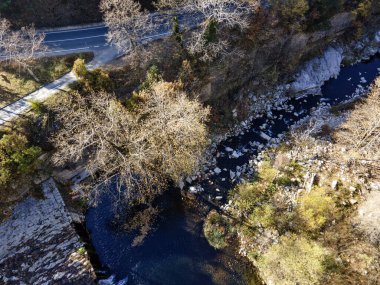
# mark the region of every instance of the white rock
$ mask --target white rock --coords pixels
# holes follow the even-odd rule
[[[220,174],[222,170],[220,168],[216,167],[214,170],[215,174],[219,175]]]
[[[380,41],[380,31],[378,31],[375,36],[375,41],[379,43]]]
[[[320,93],[321,89],[320,87],[324,82],[333,77],[335,77],[339,74],[340,70],[341,63],[343,59],[343,50],[339,48],[339,49],[331,47],[325,51],[323,55],[317,58],[313,59],[306,63],[304,67],[297,75],[294,82],[291,85],[291,89],[298,92],[315,89],[316,92]]]
[[[336,189],[338,181],[337,180],[333,180],[331,183],[331,187],[332,189]]]
[[[229,147],[225,147],[225,150],[228,152],[233,152],[234,150],[233,149]]]
[[[359,202],[355,199],[351,199],[349,200],[352,206],[353,205],[354,205],[358,203]]]
[[[272,140],[271,139],[271,137],[263,132],[260,132],[260,136],[264,139],[268,141]]]
[[[243,155],[239,152],[235,151],[230,155],[234,158],[238,158]]]
[[[235,172],[234,173],[231,169],[230,171],[230,176],[231,180],[235,178],[236,175]]]
[[[370,187],[372,191],[379,191],[380,189],[380,183],[372,183],[374,182],[370,183]]]
[[[193,193],[194,194],[198,192],[196,187],[194,186],[190,186],[189,189],[190,193]]]

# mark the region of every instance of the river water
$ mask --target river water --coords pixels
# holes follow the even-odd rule
[[[114,217],[109,198],[105,196],[97,207],[89,209],[86,215],[86,226],[98,256],[102,265],[108,269],[109,274],[115,275],[115,280],[120,280],[128,278],[128,284],[178,284],[182,285],[191,284],[258,284],[256,277],[245,261],[230,251],[216,250],[209,246],[202,233],[203,214],[198,207],[194,207],[182,199],[178,190],[172,189],[166,195],[163,209],[154,225],[155,230],[147,237],[142,245],[134,247],[131,244],[134,236],[129,232],[122,230],[113,223]],[[290,125],[308,115],[311,109],[327,102],[332,105],[349,99],[358,87],[359,83],[363,88],[368,87],[380,72],[380,57],[374,57],[370,61],[356,64],[352,66],[343,67],[338,77],[327,81],[322,88],[322,96],[309,96],[299,99],[291,99],[286,103],[295,107],[292,111],[278,110],[273,110],[271,116],[265,116],[253,120],[251,128],[243,134],[229,138],[220,144],[217,150],[220,154],[217,160],[217,166],[223,171],[219,174],[210,175],[207,179],[192,182],[192,185],[204,189],[199,195],[212,202],[226,202],[228,190],[239,180],[231,179],[230,170],[237,173],[246,165],[253,154],[257,154],[257,144],[266,142],[261,136],[259,126],[266,124],[265,133],[272,137],[288,131]],[[239,158],[232,157],[226,147],[233,149],[239,153]]]

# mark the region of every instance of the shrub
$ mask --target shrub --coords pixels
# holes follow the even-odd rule
[[[301,20],[305,15],[309,8],[308,1],[306,0],[270,0],[270,2],[274,10],[279,14],[282,19],[288,22],[293,22]]]
[[[367,18],[369,15],[371,11],[372,4],[372,0],[360,0],[358,4],[356,9],[353,10],[353,14],[358,20],[362,20]]]
[[[85,60],[81,58],[75,60],[73,67],[73,71],[77,78],[80,79],[80,83],[89,91],[111,91],[113,84],[112,80],[110,79],[109,74],[105,71],[101,69],[96,69],[91,71],[87,70],[85,64]]]
[[[275,209],[273,205],[269,204],[266,204],[261,206],[254,208],[252,212],[249,217],[249,221],[253,224],[262,226],[268,228],[276,225],[275,213]]]
[[[270,161],[268,160],[264,161],[262,161],[258,170],[259,174],[259,179],[267,183],[271,183],[275,180],[279,173],[279,172],[277,169],[273,168]]]
[[[109,76],[109,74],[105,71],[101,69],[95,69],[95,70],[87,72],[86,76],[82,79],[83,82],[87,89],[93,91],[111,91],[113,86],[113,83]]]
[[[81,246],[83,247],[78,248],[77,252],[81,255],[85,255],[86,254],[86,250],[85,247]]]
[[[218,249],[223,248],[227,246],[227,241],[230,235],[229,225],[225,218],[215,211],[211,211],[208,215],[205,221],[203,229],[204,234],[210,245]]]
[[[5,134],[0,140],[0,188],[7,187],[12,180],[17,179],[19,175],[30,173],[34,169],[36,160],[41,154],[41,148],[33,146],[29,146],[28,140],[24,135],[18,134]]]
[[[147,72],[146,76],[145,81],[141,84],[140,89],[141,90],[149,89],[153,84],[161,80],[162,78],[162,76],[161,76],[157,66],[156,65],[152,65]]]
[[[244,215],[249,216],[254,209],[254,208],[259,206],[268,200],[267,189],[266,185],[256,182],[249,182],[238,185],[232,192],[231,195],[231,200],[233,200],[233,205],[238,211]]]
[[[291,186],[293,183],[290,177],[286,175],[282,175],[278,177],[274,180],[274,184],[275,183],[280,186]]]
[[[324,189],[320,188],[314,188],[311,192],[302,196],[298,199],[297,216],[300,222],[300,228],[305,231],[314,232],[318,231],[328,223],[328,222],[333,220],[337,212],[333,198],[327,195]]]
[[[82,79],[85,78],[88,72],[86,67],[85,64],[85,60],[83,59],[80,58],[76,59],[73,65],[73,72],[78,79]]]
[[[172,25],[172,36],[174,40],[181,44],[182,44],[182,40],[183,41],[179,23],[178,18],[176,15],[175,17],[173,17],[171,21]]]
[[[43,102],[36,100],[29,100],[29,103],[31,107],[32,112],[39,116],[47,112],[47,109]]]
[[[208,20],[206,24],[206,28],[203,35],[206,44],[216,42],[217,40],[217,25],[218,23],[214,20]]]
[[[280,238],[280,242],[271,246],[258,260],[257,265],[262,277],[267,284],[286,285],[291,285],[295,284],[302,285],[317,284],[323,276],[326,270],[324,265],[328,254],[327,250],[315,242],[295,235],[288,235]]]

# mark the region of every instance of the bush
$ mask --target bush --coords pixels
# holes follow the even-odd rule
[[[267,284],[286,285],[295,285],[293,284],[304,285],[317,284],[323,276],[326,270],[324,265],[328,254],[327,250],[315,242],[295,235],[288,235],[280,238],[280,242],[271,246],[258,260],[257,265],[262,277]]]
[[[83,59],[80,58],[76,59],[73,65],[73,72],[78,79],[82,79],[85,78],[88,72],[86,67],[85,64],[85,60]]]
[[[275,180],[279,173],[279,172],[277,169],[273,168],[270,161],[266,160],[267,161],[262,161],[258,170],[259,174],[259,176],[258,174],[260,180],[267,183],[271,183]]]
[[[0,188],[5,188],[14,180],[19,178],[18,176],[23,174],[27,174],[33,171],[35,166],[35,162],[37,158],[41,155],[41,148],[33,146],[29,146],[28,140],[24,135],[18,134],[5,134],[0,140]]]
[[[252,212],[249,217],[249,221],[254,225],[259,225],[266,228],[275,226],[276,224],[276,219],[275,214],[276,216],[276,210],[273,205],[269,204],[267,204],[254,208]]]
[[[105,71],[101,69],[96,69],[92,71],[89,71],[86,75],[82,80],[82,81],[88,90],[95,91],[111,91],[113,87],[113,83],[109,76],[109,74]]]
[[[32,113],[33,111],[36,115],[40,116],[48,111],[47,110],[47,109],[43,102],[36,100],[29,100],[29,103],[31,107]]]
[[[272,6],[276,13],[278,13],[282,19],[288,22],[295,22],[301,20],[305,15],[309,8],[308,1],[306,0],[270,0],[270,2]]]
[[[79,58],[75,60],[73,67],[73,72],[87,90],[88,91],[112,91],[113,83],[109,76],[107,72],[101,69],[97,69],[90,71],[86,69],[85,63],[85,59]]]
[[[152,65],[147,72],[146,75],[145,81],[141,84],[140,89],[141,90],[149,89],[153,84],[161,80],[162,78],[162,76],[161,76],[157,66],[156,65]]]
[[[206,44],[217,42],[217,25],[218,23],[214,20],[209,20],[206,24],[206,28],[203,35]]]
[[[317,232],[329,222],[333,220],[337,212],[333,198],[327,195],[324,189],[320,188],[314,188],[311,192],[302,196],[298,199],[297,216],[300,222],[300,229],[310,232]]]
[[[371,11],[372,4],[372,0],[360,0],[357,7],[353,12],[353,15],[359,20],[363,20],[367,18],[369,15]]]
[[[267,191],[267,186],[261,183],[255,182],[247,182],[249,183],[244,183],[237,186],[232,192],[230,198],[233,202],[234,207],[241,213],[246,216],[249,216],[255,208],[259,206],[263,203],[269,200],[271,195],[270,191]]]
[[[227,246],[227,241],[230,235],[229,224],[224,217],[219,214],[215,211],[211,211],[208,215],[205,221],[203,229],[204,234],[210,245],[218,249],[223,248]]]
[[[176,15],[175,17],[173,17],[171,21],[172,27],[172,38],[179,43],[182,44],[182,40],[183,41],[179,23],[178,18]]]

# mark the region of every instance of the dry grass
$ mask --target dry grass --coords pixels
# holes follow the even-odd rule
[[[66,56],[54,57],[37,59],[30,64],[32,70],[39,80],[38,82],[24,69],[15,64],[11,64],[7,65],[3,64],[0,67],[0,107],[3,107],[28,94],[33,92],[42,86],[57,79],[70,71],[76,58],[80,57],[84,57],[87,61],[91,60],[93,56],[92,53],[86,53],[84,54],[77,54]]]

